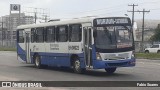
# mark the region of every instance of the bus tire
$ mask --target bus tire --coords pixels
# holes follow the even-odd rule
[[[40,56],[38,55],[36,55],[35,58],[34,63],[36,68],[40,68],[38,69],[42,68]]]
[[[108,74],[113,74],[116,70],[116,68],[105,68],[105,70],[107,73]]]
[[[85,72],[85,69],[83,68],[81,68],[80,64],[81,66],[80,60],[76,57],[75,59],[74,57],[73,64],[73,68],[74,72],[80,74]]]

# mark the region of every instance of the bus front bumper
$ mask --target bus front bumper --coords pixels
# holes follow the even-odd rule
[[[135,66],[136,62],[135,64],[136,61],[135,58],[131,58],[133,59],[121,60],[93,60],[93,68],[96,69],[102,69],[107,68],[120,67],[131,67]]]

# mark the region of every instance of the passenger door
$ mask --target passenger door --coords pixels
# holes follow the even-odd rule
[[[92,64],[92,34],[91,27],[83,27],[83,37],[84,43],[83,41],[84,45],[84,54],[86,67],[87,67],[91,68]]]
[[[31,35],[30,31],[27,31],[25,34],[25,44],[26,58],[26,63],[31,63],[30,54],[30,45],[31,37],[30,39]]]

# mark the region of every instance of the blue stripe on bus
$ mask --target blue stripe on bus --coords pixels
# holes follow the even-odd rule
[[[26,54],[25,50],[22,49],[18,43],[17,46],[17,53],[20,58],[24,61],[26,61]]]
[[[35,53],[37,53],[41,56],[48,56],[61,57],[67,57],[73,55],[73,54],[78,55],[79,58],[84,58],[84,53],[76,53],[78,54],[72,53],[60,53],[46,52],[31,52],[32,57]]]
[[[64,53],[52,53],[40,52],[31,52],[31,57],[32,57],[31,61],[33,64],[33,55],[36,53],[41,57],[41,64],[43,64],[51,66],[59,66],[70,67],[71,65],[70,59],[71,55],[72,55],[74,54]],[[81,63],[81,67],[84,68],[85,67],[84,60],[84,53],[80,53],[75,55],[79,55],[78,56],[80,59]]]

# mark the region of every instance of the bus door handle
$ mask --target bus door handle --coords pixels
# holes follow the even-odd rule
[[[89,47],[90,50],[93,50],[91,49],[93,48]]]
[[[88,47],[88,45],[85,45],[85,47]]]

